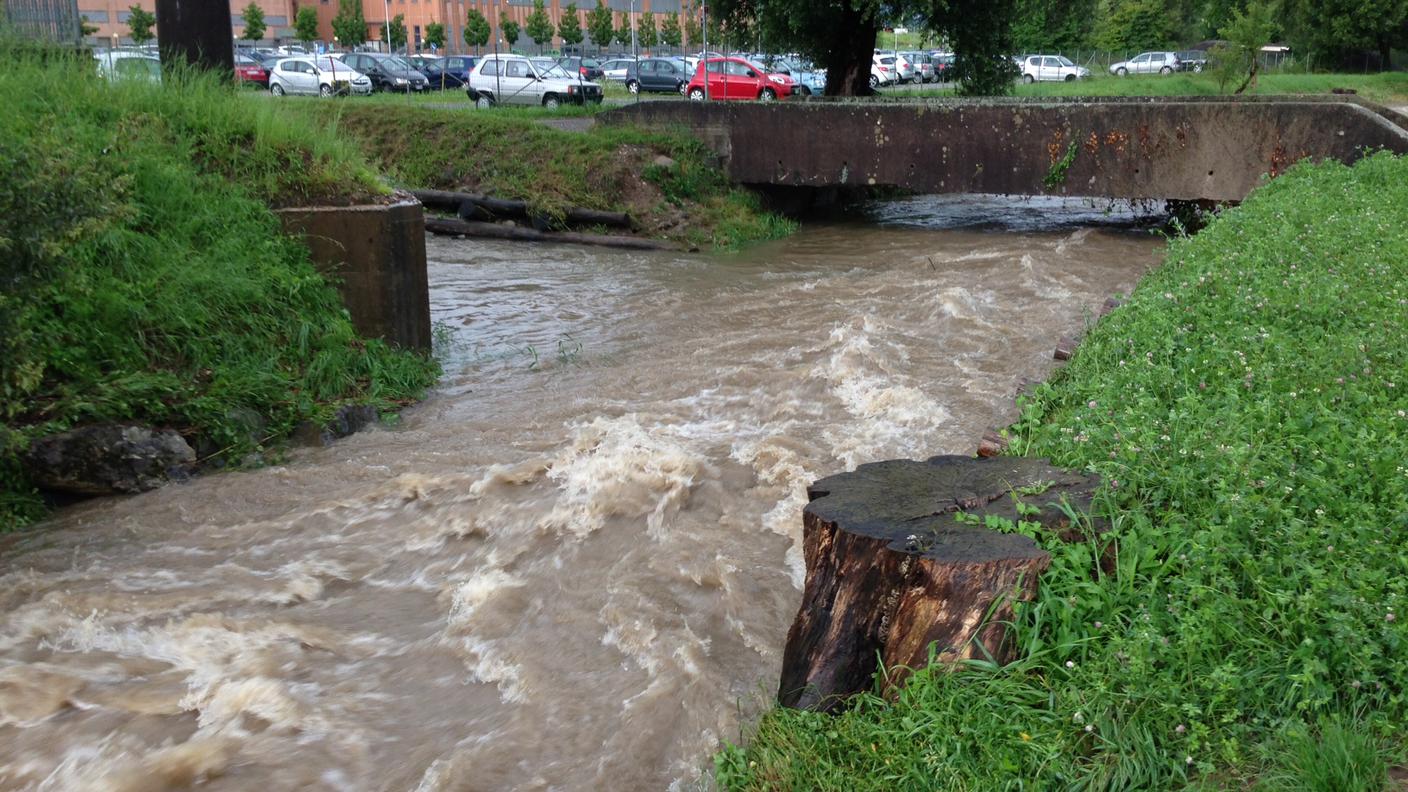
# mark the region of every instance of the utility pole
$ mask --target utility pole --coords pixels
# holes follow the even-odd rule
[[[708,65],[708,37],[707,8],[707,0],[701,3],[701,29],[703,41],[703,48],[701,52],[701,62],[703,65],[703,78],[704,96],[706,104],[710,99],[710,85]]]
[[[200,68],[222,72],[233,77],[234,53],[229,5],[225,2],[200,2],[196,0],[157,0],[155,10],[160,57],[163,67],[169,69],[179,64],[189,64]]]
[[[640,100],[640,95],[641,91],[639,88],[640,79],[639,58],[637,31],[638,26],[632,22],[632,49],[634,65],[634,72],[638,87],[635,97],[637,104]],[[630,20],[634,20],[636,4],[636,0],[631,0]]]
[[[382,39],[382,44],[385,46],[387,54],[391,54],[392,50],[390,43],[390,25],[391,19],[389,7],[389,0],[384,0],[384,23]]]

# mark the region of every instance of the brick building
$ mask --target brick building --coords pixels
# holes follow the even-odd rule
[[[382,22],[389,16],[403,15],[413,51],[427,50],[423,43],[429,23],[445,24],[448,51],[462,52],[468,49],[462,41],[468,10],[477,9],[489,19],[494,39],[500,38],[500,14],[505,13],[524,27],[532,8],[532,0],[362,0],[364,17],[368,22],[368,42],[380,41]],[[266,44],[289,43],[293,41],[293,21],[300,5],[311,5],[318,10],[320,37],[324,43],[333,43],[332,20],[338,12],[338,0],[255,0],[264,12],[267,29],[264,40]],[[128,10],[134,0],[78,0],[79,12],[99,31],[89,39],[98,45],[124,45],[129,43]],[[690,0],[634,0],[633,27],[644,11],[652,11],[660,24],[662,15],[673,13],[685,14],[698,5]],[[243,34],[242,11],[250,0],[230,0],[232,33],[238,40]],[[545,7],[555,29],[563,7],[569,4],[564,0],[545,0]],[[606,0],[606,5],[619,14],[631,14],[633,0]],[[514,45],[521,51],[536,51],[536,46],[524,31]],[[585,13],[595,6],[595,0],[582,0],[577,3],[585,34]],[[154,12],[155,0],[136,0],[143,8]],[[555,36],[552,43],[543,45],[549,49],[559,48],[562,42]]]

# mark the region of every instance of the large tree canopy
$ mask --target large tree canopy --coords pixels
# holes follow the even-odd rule
[[[805,54],[827,70],[826,95],[857,95],[868,93],[872,59],[880,29],[898,23],[927,28],[951,41],[959,58],[956,67],[963,92],[973,94],[1001,94],[1011,90],[1012,21],[1015,0],[835,0],[825,4],[804,0],[715,0],[710,13],[718,15],[725,30],[753,31],[769,44]]]

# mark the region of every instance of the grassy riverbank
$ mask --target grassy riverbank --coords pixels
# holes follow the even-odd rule
[[[437,376],[433,361],[357,337],[336,293],[313,268],[302,245],[283,235],[269,206],[377,200],[389,191],[354,148],[310,124],[208,79],[168,76],[166,87],[131,81],[115,85],[94,77],[91,62],[52,57],[46,62],[8,52],[0,76],[0,172],[0,407],[0,530],[40,517],[44,508],[25,476],[21,455],[33,438],[86,423],[120,421],[175,427],[233,462],[266,441],[282,437],[300,420],[320,418],[347,400],[388,406],[417,397]]]
[[[351,140],[394,181],[407,187],[462,190],[521,200],[550,213],[574,206],[631,213],[643,235],[683,241],[703,247],[732,248],[744,243],[787,235],[795,225],[762,209],[756,196],[729,183],[704,144],[683,135],[623,126],[586,125],[578,130],[554,128],[543,121],[575,119],[535,109],[499,108],[493,111],[437,108],[427,102],[403,105],[395,102],[356,103],[352,102],[290,105],[291,111],[313,113],[329,124],[332,134]],[[671,162],[656,164],[662,155]]]
[[[896,702],[866,696],[839,718],[777,709],[717,759],[719,784],[730,789],[943,790],[1078,789],[1383,790],[1389,767],[1403,763],[1408,712],[1408,550],[1408,270],[1408,160],[1379,155],[1355,165],[1299,167],[1261,189],[1194,238],[1172,242],[1166,265],[1147,277],[1126,304],[1092,330],[1073,361],[1025,402],[1013,451],[1099,472],[1111,483],[1099,509],[1111,515],[1118,562],[1108,575],[1094,565],[1104,547],[1041,539],[1054,556],[1036,602],[1021,609],[1015,631],[1021,659],[1007,667],[918,674]]]

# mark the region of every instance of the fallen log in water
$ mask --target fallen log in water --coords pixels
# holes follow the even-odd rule
[[[494,223],[461,220],[456,218],[425,217],[425,230],[440,235],[465,236],[519,241],[542,242],[587,245],[639,250],[685,250],[684,246],[674,242],[625,236],[592,234],[571,232],[546,232],[527,227],[502,225]]]
[[[514,219],[539,220],[530,213],[528,205],[523,201],[499,199],[479,194],[438,190],[415,190],[411,193],[427,207],[459,213],[462,218],[470,220]],[[577,207],[566,209],[561,220],[569,225],[603,226],[630,229],[632,225],[629,215],[622,212],[610,212]]]
[[[900,685],[909,671],[927,665],[931,644],[938,661],[949,663],[974,657],[1004,662],[1010,657],[1004,623],[1012,619],[1014,601],[1030,598],[1051,558],[1027,536],[993,530],[958,519],[960,514],[1037,522],[1069,541],[1076,534],[1060,504],[1064,498],[1077,512],[1086,512],[1100,479],[1055,468],[1043,460],[1010,457],[982,458],[942,456],[923,461],[901,460],[864,464],[854,471],[822,479],[808,488],[811,501],[804,511],[804,553],[807,571],[801,607],[787,637],[778,696],[784,706],[832,710],[851,694],[870,689],[879,662],[885,663],[888,685]],[[1024,514],[1020,514],[1012,493],[1020,489]]]

